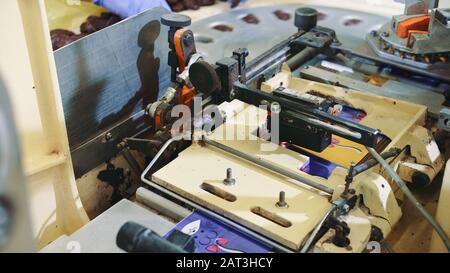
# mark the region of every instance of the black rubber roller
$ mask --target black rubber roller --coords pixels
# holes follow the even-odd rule
[[[189,77],[191,82],[196,89],[200,92],[206,95],[210,94],[218,88],[219,88],[220,82],[219,78],[213,66],[208,63],[204,61],[198,61],[190,66],[189,73]]]
[[[295,12],[295,26],[300,30],[308,31],[315,27],[317,24],[317,17],[318,13],[316,9],[311,8],[307,7],[301,7],[303,8],[298,8]]]

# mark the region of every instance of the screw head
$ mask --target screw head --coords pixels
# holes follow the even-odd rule
[[[224,179],[224,181],[223,181],[225,185],[230,186],[235,185],[236,181],[234,178],[229,178],[231,179]]]
[[[281,105],[277,102],[273,102],[271,105],[271,112],[275,114],[279,114],[281,111]]]
[[[110,132],[109,132],[105,134],[105,141],[108,142],[112,140],[113,138],[113,134]]]
[[[232,173],[232,169],[230,168],[228,168],[226,172],[226,177],[223,181],[225,185],[230,186],[234,185],[236,182],[235,178],[233,178]]]
[[[190,34],[187,34],[187,35],[183,37],[183,43],[185,46],[189,46],[193,44],[194,40],[194,36],[193,38],[192,34],[188,33]]]
[[[236,96],[236,92],[233,90],[231,90],[229,97],[232,101]]]
[[[445,119],[444,122],[443,122],[446,127],[450,127],[450,119]]]
[[[280,191],[279,195],[279,199],[277,203],[276,202],[276,207],[281,208],[287,208],[288,206],[288,205],[285,200],[285,193],[284,191]]]

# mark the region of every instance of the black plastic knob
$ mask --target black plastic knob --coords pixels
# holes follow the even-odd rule
[[[303,8],[298,8],[295,12],[295,26],[300,30],[308,31],[315,27],[317,24],[317,18],[318,14],[317,10],[312,8],[306,7],[301,7]]]
[[[190,66],[189,73],[190,80],[194,87],[199,91],[206,95],[210,94],[218,88],[220,87],[220,80],[214,68],[208,63],[204,61],[198,61]]]
[[[170,13],[171,14],[166,14],[161,17],[161,23],[172,28],[181,28],[189,26],[191,23],[191,18],[188,16],[180,14]]]

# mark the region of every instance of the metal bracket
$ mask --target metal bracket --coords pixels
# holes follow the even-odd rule
[[[79,178],[88,172],[92,169],[118,154],[119,150],[117,146],[123,139],[133,134],[137,134],[150,129],[144,122],[144,111],[141,111],[133,116],[114,127],[105,133],[103,133],[72,151],[72,159],[76,178]]]
[[[438,123],[438,126],[439,128],[444,130],[450,132],[450,108],[443,108],[440,112]]]

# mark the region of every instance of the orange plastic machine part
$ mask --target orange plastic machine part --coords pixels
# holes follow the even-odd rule
[[[182,37],[186,30],[182,29],[179,30],[175,32],[174,41],[175,49],[177,56],[179,64],[179,71],[180,73],[184,71],[186,67],[185,63],[187,58],[188,57],[184,55],[184,52],[182,42]],[[191,106],[192,102],[192,98],[195,96],[196,92],[195,88],[191,88],[185,85],[181,90],[179,94],[178,101],[179,104],[183,104],[189,106]]]
[[[425,16],[420,16],[407,19],[404,20],[398,23],[397,29],[396,32],[397,36],[401,38],[408,38],[410,32],[413,31],[428,31],[430,20],[430,16],[428,15],[423,15]]]
[[[180,29],[176,31],[174,35],[174,41],[175,49],[178,60],[179,67],[179,71],[180,73],[184,71],[186,64],[185,65],[186,60],[186,56],[184,56],[184,52],[182,44],[182,37],[186,30],[184,29]]]

